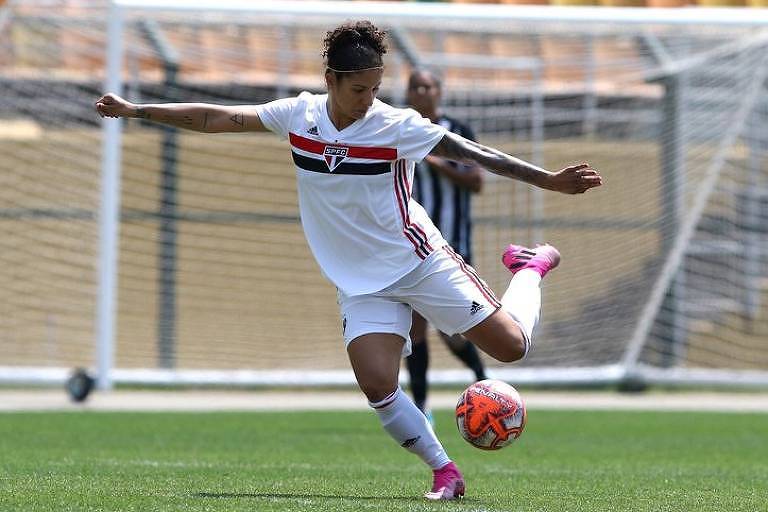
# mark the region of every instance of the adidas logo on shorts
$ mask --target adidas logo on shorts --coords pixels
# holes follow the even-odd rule
[[[470,315],[473,315],[484,308],[484,306],[474,301],[473,301],[470,308]]]

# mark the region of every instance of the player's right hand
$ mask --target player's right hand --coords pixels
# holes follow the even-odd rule
[[[592,188],[597,187],[602,185],[602,178],[598,171],[594,169],[587,163],[580,164],[567,167],[551,175],[548,188],[551,190],[558,191],[567,194],[581,194]]]
[[[101,117],[127,117],[134,112],[136,108],[134,104],[113,93],[107,93],[98,100],[95,104],[96,111],[98,112]]]

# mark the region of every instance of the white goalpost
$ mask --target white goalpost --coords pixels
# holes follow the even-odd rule
[[[545,280],[542,321],[530,357],[515,366],[487,361],[489,375],[517,384],[565,385],[624,384],[768,386],[768,131],[768,11],[740,9],[672,9],[351,2],[119,0],[88,2],[56,13],[42,2],[9,3],[0,20],[0,121],[0,145],[3,149],[0,232],[3,245],[0,302],[0,382],[61,383],[76,366],[90,369],[102,390],[117,384],[318,386],[354,383],[344,354],[333,288],[321,276],[302,237],[289,151],[271,135],[203,135],[134,121],[100,120],[90,106],[105,89],[142,102],[201,101],[235,104],[258,103],[308,90],[322,91],[321,43],[324,33],[348,18],[368,18],[388,30],[390,46],[381,97],[402,106],[408,71],[426,65],[443,75],[446,112],[469,123],[482,141],[552,169],[585,160],[601,170],[607,185],[582,197],[561,196],[491,176],[474,202],[474,265],[496,291],[503,290],[508,275],[497,259],[506,243],[549,241],[561,247],[564,265]],[[431,333],[431,383],[467,383],[471,377]]]
[[[97,305],[95,321],[96,325],[95,339],[97,357],[96,376],[97,386],[101,389],[111,389],[113,382],[112,372],[114,365],[115,330],[117,305],[118,254],[119,249],[121,156],[122,144],[121,132],[122,128],[120,120],[104,120],[103,127],[101,189],[99,216],[99,248]],[[114,5],[109,9],[107,31],[107,45],[105,90],[122,94],[123,26],[123,14],[121,9]]]

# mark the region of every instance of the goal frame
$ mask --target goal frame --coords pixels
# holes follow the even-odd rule
[[[105,90],[120,94],[123,89],[122,65],[124,52],[123,39],[127,10],[154,11],[206,11],[227,13],[246,12],[251,14],[296,15],[347,18],[352,14],[384,22],[395,18],[415,24],[424,23],[503,20],[529,22],[610,23],[673,25],[768,26],[768,12],[764,10],[706,8],[684,9],[627,8],[488,5],[478,10],[477,5],[370,2],[354,3],[335,1],[276,1],[255,3],[244,0],[220,0],[210,3],[179,0],[112,0],[108,10]],[[104,119],[102,129],[101,192],[99,212],[99,249],[97,306],[95,313],[95,372],[97,387],[105,391],[118,384],[179,385],[263,385],[268,386],[354,385],[352,371],[338,370],[309,372],[296,370],[265,371],[247,370],[123,369],[115,367],[115,350],[117,295],[122,129],[122,120]],[[651,384],[675,385],[768,386],[768,372],[695,368],[656,368],[640,364],[639,357],[653,321],[664,299],[664,293],[679,264],[696,224],[685,224],[675,238],[672,251],[647,303],[623,358],[618,364],[572,368],[516,368],[492,369],[491,376],[526,385],[605,385],[637,380]],[[62,383],[71,371],[65,368],[0,367],[0,382]],[[466,381],[466,372],[457,370],[430,370],[429,381],[439,384],[458,384]],[[715,180],[717,170],[712,168],[710,180]]]

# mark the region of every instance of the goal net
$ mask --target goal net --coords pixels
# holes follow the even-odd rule
[[[768,130],[768,34],[760,11],[530,7],[347,2],[194,2],[122,0],[118,1],[10,1],[0,8],[0,348],[0,381],[60,382],[74,366],[93,369],[103,383],[342,384],[354,382],[344,351],[334,288],[322,277],[303,237],[297,207],[294,170],[286,143],[271,134],[199,134],[135,121],[101,121],[92,105],[107,87],[137,102],[197,101],[250,105],[323,88],[321,50],[324,33],[349,18],[369,18],[390,32],[381,99],[403,106],[408,71],[426,65],[443,76],[445,112],[470,124],[481,141],[553,170],[586,160],[602,172],[606,185],[583,196],[558,195],[488,174],[483,192],[474,197],[474,265],[500,295],[510,279],[498,260],[505,244],[549,241],[561,248],[563,265],[543,282],[543,316],[530,357],[512,366],[487,359],[490,375],[518,383],[694,382],[768,385]],[[472,376],[431,333],[431,381],[466,383]]]

